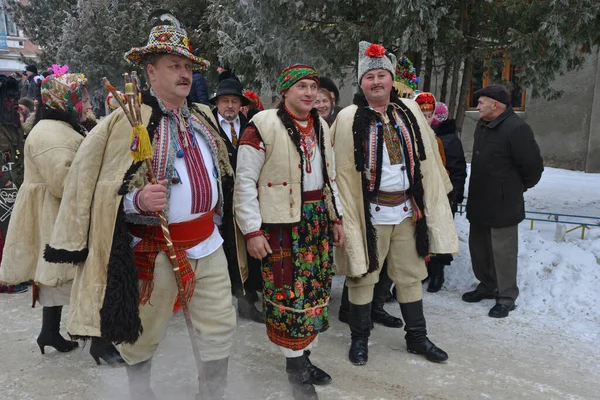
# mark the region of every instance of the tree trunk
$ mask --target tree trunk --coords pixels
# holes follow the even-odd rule
[[[417,77],[419,77],[421,74],[422,54],[421,52],[414,52],[416,53],[412,53],[412,55],[410,59],[413,63]]]
[[[434,39],[428,39],[427,44],[426,56],[427,56],[425,64],[424,78],[423,89],[424,92],[431,92],[431,83],[433,72],[433,63],[435,55],[434,54]]]
[[[459,138],[462,133],[462,127],[464,122],[467,105],[467,98],[473,69],[474,61],[472,55],[468,55],[465,60],[463,76],[458,104],[456,114],[456,123],[457,131]]]
[[[452,64],[449,59],[446,59],[445,62],[443,73],[441,89],[440,97],[440,101],[446,103],[447,89],[448,81],[451,69],[452,69]]]
[[[465,55],[464,41],[465,31],[464,33],[465,25],[467,0],[461,0],[460,7],[458,29],[462,36],[457,39],[457,43],[452,74],[452,80],[448,105],[449,111],[449,118],[454,118],[457,104],[457,100],[460,68]]]

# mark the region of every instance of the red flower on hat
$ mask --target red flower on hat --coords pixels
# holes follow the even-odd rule
[[[164,33],[160,35],[157,40],[160,42],[168,42],[170,38],[168,34]]]
[[[376,44],[372,44],[366,49],[365,53],[368,57],[373,58],[381,58],[385,56],[385,49],[383,46]]]

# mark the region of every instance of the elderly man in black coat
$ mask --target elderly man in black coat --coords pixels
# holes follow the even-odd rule
[[[467,208],[467,217],[470,222],[469,244],[474,274],[480,282],[476,290],[463,294],[462,299],[466,302],[473,303],[489,298],[496,298],[496,304],[489,312],[489,317],[504,318],[515,308],[515,301],[519,292],[517,284],[518,225],[525,217],[524,197],[523,193],[537,184],[544,170],[542,158],[532,130],[514,111],[510,105],[510,94],[503,85],[492,85],[475,92],[478,103],[477,109],[480,115],[475,132]]]

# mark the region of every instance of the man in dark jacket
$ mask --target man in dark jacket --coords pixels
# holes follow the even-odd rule
[[[467,215],[470,222],[469,244],[474,274],[480,283],[475,290],[464,294],[461,298],[466,302],[477,302],[489,298],[496,298],[496,304],[489,312],[489,317],[502,318],[515,308],[514,304],[519,292],[517,285],[518,224],[525,218],[524,198],[523,193],[537,184],[544,170],[542,157],[531,128],[515,113],[510,105],[510,95],[503,85],[492,85],[475,92],[478,103],[477,109],[480,115],[474,135]]]
[[[225,79],[220,82],[214,97],[209,100],[210,104],[214,105],[213,113],[218,124],[219,132],[227,147],[230,162],[234,171],[236,170],[238,145],[242,133],[248,124],[248,120],[241,111],[241,107],[249,105],[250,100],[243,95],[241,82],[234,79]],[[245,293],[244,295],[242,287],[233,281],[235,276],[233,273],[237,268],[238,263],[236,259],[228,259],[229,267],[234,293],[238,300],[238,313],[240,318],[252,320],[264,324],[263,314],[256,308],[255,303],[258,299],[257,292],[262,290],[262,279],[260,269],[260,261],[248,256],[249,270],[248,277],[243,286]],[[223,222],[224,240],[226,244],[235,246],[235,237],[227,237],[236,230],[226,228],[233,224],[233,210],[225,210],[226,217]]]
[[[38,70],[36,66],[34,65],[27,65],[25,73],[27,77],[28,85],[27,93],[26,97],[31,99],[34,100],[35,98],[35,94],[36,84],[34,79],[38,74]]]
[[[192,86],[191,90],[190,95],[192,102],[204,104],[209,106],[208,84],[206,78],[198,71],[194,71],[192,77]]]

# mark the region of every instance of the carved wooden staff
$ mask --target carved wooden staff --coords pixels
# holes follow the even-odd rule
[[[158,184],[158,180],[154,171],[152,159],[153,155],[152,148],[147,130],[143,123],[142,119],[141,108],[137,84],[132,81],[128,74],[125,74],[125,91],[127,106],[121,97],[117,92],[115,87],[111,85],[107,78],[104,78],[105,88],[111,92],[121,108],[122,108],[133,129],[132,136],[132,144],[130,149],[135,161],[144,161],[147,167],[151,184]],[[166,217],[164,211],[159,211],[159,217],[164,238],[167,245],[167,254],[173,270],[178,290],[178,296],[181,303],[184,316],[189,336],[191,341],[194,358],[198,369],[198,377],[200,393],[203,399],[210,399],[205,372],[203,366],[186,296],[183,285],[180,268],[176,255]],[[137,140],[137,149],[132,148]]]

